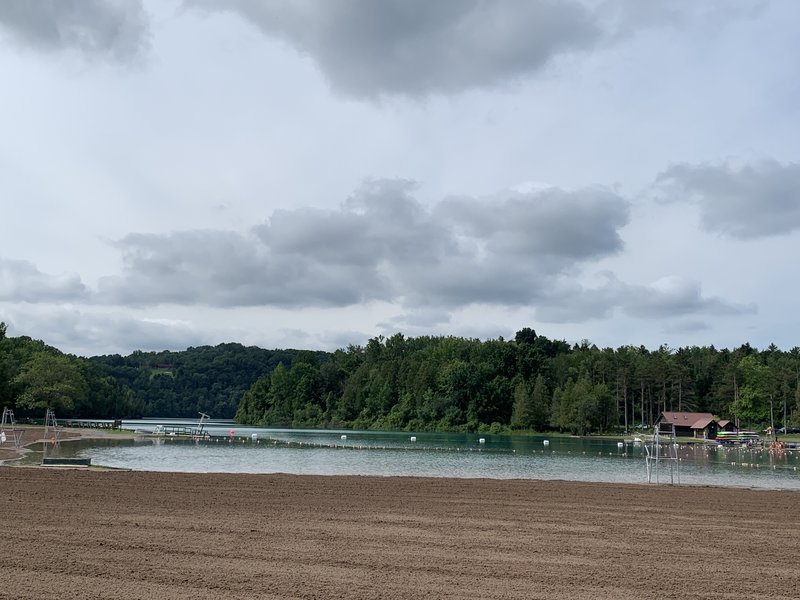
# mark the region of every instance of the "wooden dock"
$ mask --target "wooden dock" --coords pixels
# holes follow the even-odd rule
[[[118,419],[63,419],[61,422],[64,427],[79,428],[102,429],[120,429],[121,427],[122,421]]]
[[[43,466],[84,466],[86,467],[91,466],[91,458],[70,458],[48,457],[44,457],[41,464]]]

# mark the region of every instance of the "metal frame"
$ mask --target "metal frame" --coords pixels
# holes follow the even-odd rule
[[[21,442],[23,431],[16,429],[16,424],[13,412],[10,408],[5,407],[2,414],[2,421],[0,421],[0,443],[5,443],[8,439],[6,432],[6,427],[10,425],[11,439],[14,444],[15,448],[19,448],[21,446]]]
[[[661,463],[665,460],[669,469],[670,484],[680,484],[678,449],[674,423],[660,423],[655,426],[652,439],[645,443],[647,477],[648,483],[652,483],[655,475],[655,483],[659,485]],[[666,453],[662,453],[662,446],[666,446]]]
[[[59,443],[59,437],[62,428],[59,427],[53,409],[48,408],[46,413],[44,429],[43,456],[46,456],[47,452],[48,442],[53,442],[53,448],[57,447]]]
[[[210,416],[202,412],[199,412],[200,417],[197,429],[197,435],[202,436],[206,435],[204,430],[206,422],[210,421]]]

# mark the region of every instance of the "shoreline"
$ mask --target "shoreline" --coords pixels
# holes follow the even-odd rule
[[[16,448],[7,442],[0,447],[0,467],[25,468],[96,470],[111,470],[162,473],[252,474],[272,474],[277,473],[300,474],[304,471],[255,471],[217,470],[203,471],[197,470],[169,471],[155,470],[149,471],[145,468],[115,467],[97,464],[87,465],[54,464],[46,465],[39,464],[32,460],[25,461],[25,456],[41,451],[31,450],[31,446],[48,441],[43,437],[44,427],[35,425],[16,426],[27,434],[28,440],[23,439],[22,447]],[[441,475],[435,474],[424,476],[436,479],[478,480],[483,479],[491,481],[554,481],[584,483],[597,483],[609,485],[643,485],[649,487],[668,487],[672,486],[693,489],[703,488],[716,489],[759,490],[778,492],[800,492],[798,488],[781,486],[751,485],[744,481],[737,483],[680,482],[676,484],[662,483],[647,483],[646,479],[629,481],[597,480],[557,478],[530,478],[523,475],[507,478],[494,478],[489,475],[467,475],[461,476],[450,474]],[[99,440],[140,440],[152,436],[128,430],[119,430],[115,431],[90,428],[62,427],[59,443]],[[410,472],[406,474],[395,474],[367,473],[357,476],[370,477],[396,477],[401,478],[418,477],[416,473]],[[336,477],[345,475],[334,473],[304,473],[310,476]]]
[[[353,598],[553,598],[565,594],[577,599],[717,598],[735,589],[737,597],[799,598],[795,551],[800,545],[800,507],[794,495],[770,490],[531,480],[456,479],[408,477],[162,473],[139,471],[59,470],[0,467],[0,510],[7,520],[0,556],[4,569],[4,593],[21,600],[48,597],[55,590],[70,598]]]
[[[10,440],[0,446],[0,467],[9,467],[20,466],[15,464],[32,451],[29,447],[38,443],[49,442],[49,440],[43,437],[45,427],[36,425],[21,425],[17,424],[16,429],[23,432],[22,445],[17,449]],[[106,430],[71,427],[60,427],[59,443],[83,440],[104,439],[139,439],[141,435],[134,432],[124,431],[111,432]],[[31,433],[35,439],[26,439]]]

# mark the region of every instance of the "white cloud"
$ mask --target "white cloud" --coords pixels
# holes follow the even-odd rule
[[[114,309],[99,311],[92,308],[81,308],[70,306],[37,305],[33,306],[11,305],[0,311],[0,320],[5,320],[9,325],[9,335],[28,335],[65,351],[87,356],[99,354],[127,354],[136,349],[148,351],[169,350],[182,350],[188,347],[219,341],[214,334],[200,329],[197,325],[186,320],[150,317],[145,314],[131,315],[131,311],[122,311]]]

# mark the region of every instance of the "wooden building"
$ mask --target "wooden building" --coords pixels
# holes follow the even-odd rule
[[[720,429],[729,430],[730,425],[730,421],[721,421],[713,416],[711,413],[681,412],[663,411],[656,422],[656,426],[663,423],[674,425],[677,436],[711,439],[716,438],[716,434]]]

